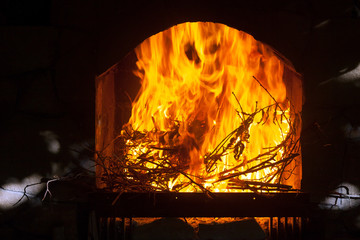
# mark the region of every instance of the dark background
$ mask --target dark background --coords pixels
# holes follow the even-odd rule
[[[303,153],[303,190],[312,193],[316,201],[320,201],[331,191],[347,182],[352,194],[359,194],[360,182],[360,6],[359,0],[305,1],[239,1],[235,4],[225,1],[150,1],[146,2],[85,0],[81,1],[59,0],[6,0],[0,2],[0,107],[1,111],[0,126],[0,185],[4,185],[11,179],[21,180],[35,173],[43,177],[62,176],[72,169],[83,167],[92,154],[89,149],[93,148],[94,132],[95,77],[119,61],[129,52],[146,38],[179,23],[190,21],[209,21],[222,23],[248,33],[279,51],[293,63],[297,71],[303,75],[305,98],[303,113],[302,147]],[[356,225],[360,212],[357,207],[334,217],[336,225],[340,225],[338,232],[358,237],[360,225]],[[51,132],[52,136],[60,145],[60,149],[56,154],[48,150],[49,144],[44,136],[45,132]],[[8,223],[6,232],[13,237],[12,225]],[[329,237],[332,233],[331,227],[324,227]],[[49,232],[39,234],[46,238]]]

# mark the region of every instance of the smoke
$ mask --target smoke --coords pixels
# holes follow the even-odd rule
[[[45,143],[47,144],[47,148],[50,153],[57,154],[60,152],[61,147],[60,143],[58,139],[58,137],[54,132],[50,131],[41,131],[40,134],[44,139]]]

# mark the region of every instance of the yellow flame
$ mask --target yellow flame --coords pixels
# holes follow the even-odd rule
[[[237,161],[232,154],[224,155],[216,165],[215,173],[230,169],[241,162],[245,165],[239,169],[245,170],[259,162],[246,163],[271,147],[275,146],[283,141],[290,128],[288,120],[278,117],[285,111],[285,116],[290,117],[290,105],[286,97],[286,89],[283,79],[283,64],[267,46],[257,41],[250,35],[221,24],[206,22],[188,23],[174,26],[147,39],[135,49],[138,58],[136,74],[141,80],[142,86],[132,108],[132,114],[129,122],[136,130],[149,132],[155,128],[162,132],[173,128],[175,120],[180,122],[178,144],[187,145],[189,153],[189,167],[188,174],[204,179],[203,186],[214,191],[228,191],[226,182],[217,182],[218,177],[212,173],[210,177],[205,168],[203,156],[210,152],[231,132],[242,124],[246,115],[241,112],[252,113],[259,109],[272,106],[267,121],[262,122],[264,113],[258,113],[249,127],[249,138],[244,142],[244,137],[238,136],[236,142],[243,141],[246,148]],[[239,179],[261,179],[267,174],[276,170],[269,168],[258,172],[240,176]],[[169,190],[177,183],[187,181],[186,177],[181,176],[168,182]],[[137,155],[144,151],[139,146],[132,150],[132,154]],[[182,191],[194,191],[191,186]],[[281,159],[283,154],[278,154],[275,159]],[[281,108],[276,108],[274,98]],[[154,164],[149,164],[148,168],[153,168]],[[274,117],[273,111],[278,111]],[[227,174],[235,173],[230,170]],[[256,81],[254,77],[261,82]]]

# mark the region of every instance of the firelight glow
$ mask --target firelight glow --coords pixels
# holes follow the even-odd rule
[[[185,164],[190,164],[187,173],[195,178],[198,183],[214,192],[224,192],[241,191],[228,188],[228,181],[218,181],[220,172],[222,177],[233,174],[237,171],[244,171],[258,164],[261,160],[260,155],[284,141],[288,135],[292,118],[291,107],[283,77],[284,65],[271,49],[248,34],[221,24],[206,22],[187,22],[173,27],[148,38],[135,49],[138,60],[135,75],[141,79],[142,86],[133,104],[131,117],[128,124],[138,131],[149,133],[155,130],[165,133],[177,127],[179,135],[175,140],[165,138],[165,143],[160,143],[158,135],[153,137],[153,146],[164,146],[173,140],[172,144],[186,146],[188,157]],[[206,156],[215,149],[221,141],[242,124],[255,112],[247,130],[236,138],[234,145],[241,142],[243,147],[241,154],[236,157],[235,151],[225,154],[214,166],[215,170],[208,172],[205,166]],[[273,165],[255,172],[238,176],[238,180],[251,180],[269,183],[279,183],[279,176],[267,177],[279,169]],[[132,161],[138,161],[138,156],[150,150],[139,144],[128,151],[133,157]],[[170,190],[178,183],[189,181],[183,174],[167,182]],[[282,160],[286,146],[280,146],[273,161]],[[190,185],[181,192],[194,191],[194,187]],[[149,168],[156,168],[156,162],[145,165]],[[160,151],[159,156],[167,153]],[[241,167],[233,168],[241,163]]]

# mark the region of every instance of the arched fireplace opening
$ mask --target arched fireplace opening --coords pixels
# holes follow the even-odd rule
[[[148,38],[117,64],[97,78],[96,115],[96,147],[98,164],[97,168],[98,186],[120,191],[228,192],[249,191],[272,192],[294,190],[299,190],[301,186],[301,156],[299,139],[301,127],[302,87],[301,77],[294,69],[291,63],[270,47],[254,39],[251,35],[219,23],[203,22],[187,22],[173,27]],[[140,90],[134,98],[134,87],[141,84]]]
[[[167,29],[146,39],[120,61],[96,78],[96,174],[98,187],[115,193],[111,206],[119,206],[116,216],[131,217],[271,217],[259,220],[270,236],[276,226],[278,237],[282,224],[285,232],[291,228],[293,233],[301,230],[301,218],[304,214],[302,202],[304,198],[300,193],[302,176],[300,138],[303,97],[301,77],[290,62],[277,51],[246,33],[219,23],[205,22],[186,22]],[[250,205],[246,210],[240,206]],[[149,192],[154,198],[149,199]],[[126,225],[125,218],[121,224]]]

